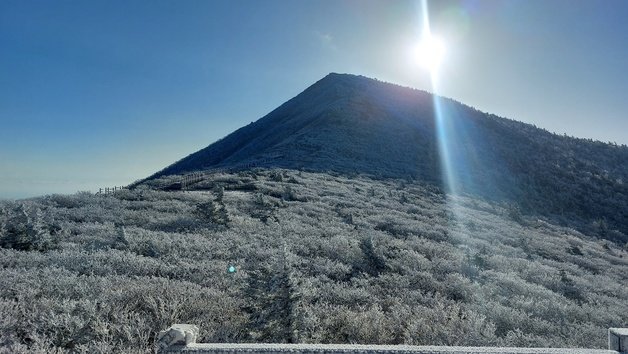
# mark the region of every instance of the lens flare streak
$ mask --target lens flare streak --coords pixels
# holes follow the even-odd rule
[[[452,160],[448,146],[450,139],[450,127],[446,116],[443,111],[440,97],[437,94],[438,74],[437,70],[430,70],[431,83],[433,95],[433,107],[437,137],[436,135],[441,165],[441,173],[444,178],[445,188],[447,192],[455,194],[457,191],[454,175],[451,164]],[[427,0],[422,0],[421,4],[422,10],[422,36],[429,41],[433,40],[430,27]]]

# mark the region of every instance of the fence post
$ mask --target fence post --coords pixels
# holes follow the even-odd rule
[[[621,353],[628,353],[628,328],[610,328],[608,331],[608,340],[609,350],[613,350],[617,351]]]

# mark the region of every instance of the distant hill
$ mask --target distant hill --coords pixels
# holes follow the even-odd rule
[[[543,215],[614,241],[628,242],[628,147],[557,135],[534,126],[484,113],[455,101],[425,92],[354,75],[331,73],[264,117],[165,168],[149,178],[213,169],[245,169],[251,167],[276,167],[317,172],[334,171],[347,174],[365,174],[370,176],[415,179],[446,188],[439,142],[443,142],[449,158],[449,169],[456,191],[512,204],[515,213]],[[447,127],[445,139],[437,140],[442,132],[437,126]],[[434,98],[440,103],[435,111]],[[442,124],[436,123],[439,116]]]

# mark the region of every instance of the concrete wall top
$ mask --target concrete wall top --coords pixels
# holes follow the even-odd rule
[[[401,354],[405,353],[412,354],[488,354],[492,353],[511,354],[617,354],[617,351],[609,350],[580,349],[566,348],[517,348],[495,347],[453,347],[429,346],[383,345],[348,345],[332,344],[326,345],[314,344],[207,344],[194,343],[172,349],[166,353],[224,354],[231,353],[262,353],[266,354],[277,353],[330,354]]]
[[[197,354],[224,354],[247,353],[277,354],[288,353],[315,354],[488,354],[492,353],[511,354],[628,354],[626,346],[628,342],[628,329],[616,328],[609,329],[609,350],[576,348],[521,348],[499,347],[472,347],[438,346],[379,345],[325,344],[261,344],[239,343],[195,343],[199,333],[198,326],[187,324],[175,324],[166,330],[159,332],[156,343],[156,354],[190,353]]]

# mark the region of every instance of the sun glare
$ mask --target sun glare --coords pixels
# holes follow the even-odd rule
[[[445,47],[443,42],[438,38],[430,35],[423,39],[421,43],[417,46],[415,54],[416,54],[416,58],[420,65],[431,72],[431,73],[435,73],[438,69],[440,65],[443,60],[445,53]]]

